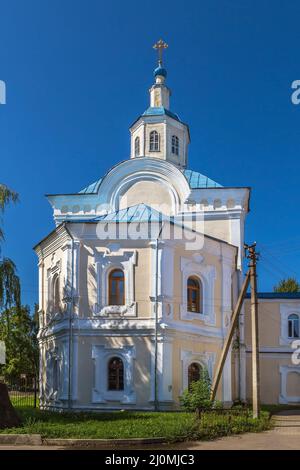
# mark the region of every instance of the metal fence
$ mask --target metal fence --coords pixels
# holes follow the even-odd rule
[[[15,378],[1,378],[2,380],[7,386],[11,402],[14,406],[21,407],[31,407],[36,408],[38,405],[38,382],[37,378],[31,375],[23,374],[19,377]]]

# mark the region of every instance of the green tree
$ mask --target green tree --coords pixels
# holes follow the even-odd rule
[[[17,202],[19,198],[17,193],[12,190],[5,185],[0,183],[0,212],[3,213],[5,209],[5,207],[11,203],[13,203]],[[0,226],[0,239],[2,239],[3,241],[4,235],[4,234],[2,229]]]
[[[36,315],[31,315],[30,310],[28,306],[22,306],[20,307],[13,307],[3,311],[0,317],[0,340],[4,340],[6,345],[6,364],[2,366],[2,374],[7,378],[18,378],[23,373],[33,376],[37,375],[39,355],[38,351],[37,334],[37,324]]]
[[[16,314],[19,318],[18,322],[20,322],[22,317],[20,307],[20,283],[19,278],[16,273],[16,267],[12,260],[8,258],[0,258],[0,323],[6,320],[6,331],[4,332],[4,337],[9,338],[6,342],[10,351],[11,334],[10,336],[11,325],[14,321]],[[7,388],[5,384],[0,383],[0,427],[13,427],[20,424],[20,419],[11,404]],[[0,184],[0,214],[3,214],[5,209],[11,202],[15,203],[18,199],[18,194],[10,189],[5,184]],[[4,238],[4,233],[0,224],[0,243]],[[11,319],[11,312],[8,310],[14,307],[15,309],[15,314]],[[19,347],[22,347],[22,341],[19,342]]]
[[[16,267],[13,261],[6,257],[0,257],[0,312],[1,334],[0,339],[5,339],[6,348],[9,347],[9,340],[11,320],[16,320],[11,318],[12,314],[12,308],[15,307],[14,315],[15,317],[16,312],[20,312],[20,317],[21,319],[20,300],[20,281],[16,271]],[[10,203],[14,203],[18,201],[18,197],[17,193],[13,191],[3,184],[0,184],[0,214],[3,214],[5,209]],[[4,238],[4,232],[0,225],[0,243]],[[5,332],[4,329],[4,323],[5,325]]]
[[[15,305],[15,306],[19,307],[20,303],[20,283],[19,278],[16,273],[16,267],[13,261],[9,258],[3,257],[0,261],[0,312],[4,309],[6,310]],[[18,194],[3,184],[0,184],[0,213],[4,213],[6,206],[13,202],[14,203],[18,201]],[[4,239],[4,232],[0,225],[0,241]]]
[[[19,278],[16,273],[16,267],[14,263],[11,259],[7,258],[3,258],[0,262],[0,311],[4,309],[7,310],[13,305],[18,306],[20,305],[20,283]]]
[[[274,287],[274,292],[292,292],[290,293],[296,292],[300,292],[300,285],[296,279],[292,277],[288,277],[290,278],[283,279],[276,285]]]

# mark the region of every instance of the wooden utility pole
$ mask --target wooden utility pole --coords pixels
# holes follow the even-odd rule
[[[232,341],[233,335],[238,323],[239,314],[242,307],[244,298],[249,284],[250,278],[250,271],[248,271],[241,290],[239,296],[236,306],[233,313],[230,326],[224,344],[219,361],[217,366],[212,385],[211,392],[211,399],[214,400],[216,395],[217,390],[221,377],[223,369],[230,346]]]
[[[251,320],[252,342],[252,388],[253,418],[258,418],[260,410],[260,391],[259,356],[259,347],[258,324],[258,313],[257,290],[257,284],[256,263],[258,258],[258,254],[256,252],[256,242],[252,245],[245,245],[245,248],[248,252],[247,257],[250,261],[249,266],[250,275],[251,297]]]
[[[247,257],[250,261],[248,270],[235,308],[231,319],[231,323],[224,343],[220,358],[216,368],[211,390],[211,400],[215,399],[217,390],[222,374],[227,355],[230,347],[235,330],[238,324],[238,319],[249,284],[250,282],[251,292],[251,313],[252,347],[252,389],[253,417],[255,418],[259,417],[259,410],[260,406],[259,399],[259,355],[258,332],[257,284],[256,265],[258,255],[256,252],[256,242],[252,245],[243,245],[247,253]]]

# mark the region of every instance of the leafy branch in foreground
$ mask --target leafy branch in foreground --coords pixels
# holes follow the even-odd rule
[[[17,193],[4,184],[0,183],[0,212],[3,213],[5,209],[5,207],[11,203],[15,203],[18,202],[19,198],[18,193]],[[0,240],[3,240],[4,236],[4,234],[2,229],[0,226]]]

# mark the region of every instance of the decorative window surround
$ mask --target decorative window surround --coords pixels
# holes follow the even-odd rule
[[[79,289],[80,257],[80,253],[81,241],[75,241],[71,242],[69,241],[61,248],[64,254],[62,262],[63,262],[62,270],[63,270],[64,277],[63,284],[64,282],[63,297],[62,301],[65,305],[65,309],[67,312],[69,308],[72,304],[73,314],[78,316],[79,310]]]
[[[212,381],[214,367],[216,356],[215,352],[194,352],[185,350],[181,350],[182,372],[182,388],[180,394],[180,396],[187,387],[188,389],[188,368],[190,364],[194,362],[199,364],[202,368],[207,370],[210,378]]]
[[[103,345],[92,345],[92,358],[94,362],[94,382],[92,390],[92,403],[106,403],[112,401],[116,401],[125,404],[136,404],[136,395],[134,389],[134,370],[135,348],[134,346],[128,346],[121,348],[107,348]],[[124,368],[124,390],[116,391],[108,390],[108,362],[113,357],[118,357],[123,360]]]
[[[299,366],[287,365],[285,366],[280,366],[281,384],[281,392],[279,396],[279,403],[282,404],[295,403],[299,403],[300,399],[300,397],[298,396],[288,396],[287,393],[287,382],[288,374],[291,373],[298,373],[300,376],[300,370]]]
[[[216,321],[214,307],[214,283],[216,276],[216,271],[215,266],[205,265],[203,256],[199,254],[194,254],[192,258],[190,259],[182,257],[181,260],[182,284],[182,297],[183,301],[180,307],[180,315],[182,320],[195,320],[193,319],[203,320],[205,324],[215,325]],[[202,283],[202,291],[203,299],[202,301],[203,309],[202,313],[189,312],[187,308],[187,281],[190,276],[195,276],[199,278]]]
[[[55,312],[54,305],[54,283],[57,276],[59,279],[60,293],[61,291],[61,260],[56,260],[56,255],[57,254],[53,253],[51,259],[51,263],[50,268],[47,269],[47,284],[48,288],[47,289],[48,293],[47,300],[46,319],[46,323],[55,320],[60,319],[61,315],[61,310]]]
[[[113,254],[106,252],[98,253],[95,260],[97,279],[97,302],[94,306],[94,316],[108,316],[116,314],[120,316],[136,316],[135,287],[134,289],[135,279],[135,268],[137,261],[137,256],[136,249],[132,251],[124,251],[120,254]],[[112,270],[119,268],[124,271],[125,283],[125,305],[109,305],[109,274]]]
[[[64,339],[57,345],[51,343],[50,347],[46,351],[46,362],[47,384],[45,391],[45,396],[46,400],[54,401],[56,402],[66,400],[68,399],[68,378],[69,356],[69,346],[68,339]]]
[[[61,346],[60,362],[59,377],[59,400],[67,400],[68,398],[68,381],[69,359],[69,341],[66,339],[62,341]],[[75,366],[77,367],[77,365],[75,362]]]
[[[289,338],[288,333],[288,319],[289,315],[294,314],[298,315],[299,319],[300,317],[300,304],[282,303],[280,305],[281,328],[281,329],[279,341],[279,344],[285,346],[289,345],[296,339],[294,338]]]

